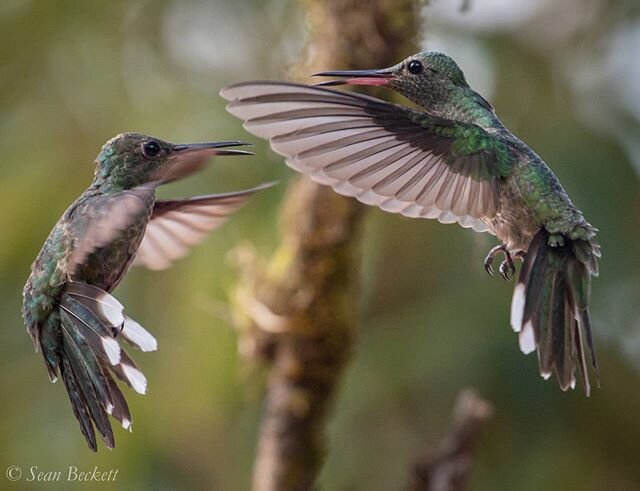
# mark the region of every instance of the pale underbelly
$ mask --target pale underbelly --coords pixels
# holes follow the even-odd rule
[[[518,189],[513,185],[508,185],[503,188],[500,199],[500,212],[490,222],[493,230],[500,241],[506,246],[510,253],[515,254],[527,252],[529,244],[542,225],[543,225],[533,210],[524,203]]]

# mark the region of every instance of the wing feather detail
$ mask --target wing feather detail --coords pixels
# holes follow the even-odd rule
[[[251,189],[228,193],[196,197],[182,200],[160,200],[156,202],[143,239],[132,265],[143,266],[153,270],[160,270],[168,268],[174,261],[187,255],[190,249],[203,241],[209,233],[222,225],[231,214],[243,206],[255,192],[270,187],[273,182]]]
[[[227,110],[244,121],[246,131],[269,140],[274,151],[284,156],[289,166],[322,184],[329,185],[337,192],[388,211],[414,217],[435,218],[444,223],[458,222],[463,227],[492,232],[490,224],[500,209],[499,198],[501,173],[504,169],[497,165],[500,157],[492,146],[502,145],[500,140],[491,136],[479,127],[435,117],[370,97],[323,88],[283,82],[247,82],[224,88],[220,94],[229,101]],[[490,145],[480,145],[476,151],[468,150],[461,141],[469,131],[487,140]]]

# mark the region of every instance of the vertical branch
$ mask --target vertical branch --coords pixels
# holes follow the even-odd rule
[[[306,179],[297,178],[289,187],[281,212],[282,241],[273,256],[260,268],[257,259],[247,252],[236,254],[242,273],[235,297],[244,334],[241,338],[241,350],[271,364],[253,479],[254,491],[298,490],[311,489],[326,453],[325,425],[329,408],[353,345],[355,332],[356,288],[360,260],[359,232],[363,214],[362,206],[355,199],[347,199]],[[415,51],[419,17],[417,0],[303,0],[311,35],[304,60],[292,69],[296,79],[322,69],[387,67]]]

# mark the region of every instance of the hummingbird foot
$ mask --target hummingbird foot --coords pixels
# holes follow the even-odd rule
[[[513,261],[509,252],[505,251],[505,258],[499,267],[499,271],[504,280],[508,281],[514,277],[515,271],[515,267]]]
[[[492,265],[497,255],[501,253],[506,257],[499,267],[499,271],[502,277],[506,280],[510,280],[513,276],[515,272],[515,267],[511,255],[504,244],[502,244],[492,248],[487,255],[484,261],[484,267],[488,274],[493,276],[494,272]]]

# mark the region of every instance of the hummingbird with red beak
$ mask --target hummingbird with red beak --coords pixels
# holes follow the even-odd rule
[[[111,294],[133,264],[156,270],[165,269],[205,238],[208,233],[222,224],[230,214],[245,204],[252,194],[271,185],[267,184],[252,189],[176,200],[155,200],[155,191],[159,185],[182,178],[202,168],[210,157],[225,155],[253,155],[247,151],[230,148],[249,144],[239,141],[227,141],[177,145],[138,133],[123,133],[107,141],[97,157],[93,182],[65,212],[54,227],[32,266],[32,271],[23,291],[23,317],[36,349],[42,352],[50,380],[54,382],[61,376],[83,435],[92,451],[97,451],[96,429],[108,448],[114,448],[115,442],[108,415],[112,416],[126,429],[131,429],[132,419],[127,403],[113,376],[119,379],[142,395],[146,392],[146,378],[120,344],[121,339],[144,352],[157,350],[157,342],[151,334],[124,312],[124,308]]]
[[[314,75],[336,78],[313,86],[284,82],[255,81],[236,84],[221,90],[221,96],[228,100],[227,111],[244,121],[245,130],[269,140],[273,150],[285,157],[287,165],[337,192],[382,209],[410,217],[431,218],[495,235],[501,243],[488,253],[484,266],[491,275],[494,258],[501,252],[505,257],[498,270],[506,280],[515,274],[514,257],[524,261],[514,291],[511,308],[511,326],[519,335],[519,346],[526,355],[537,350],[540,374],[547,380],[554,372],[562,389],[574,388],[578,377],[587,395],[591,392],[586,347],[593,370],[598,373],[588,306],[592,276],[597,276],[600,248],[595,239],[597,229],[586,221],[581,211],[574,205],[554,174],[535,152],[503,126],[490,103],[470,87],[456,62],[440,52],[423,52],[411,56],[392,67],[384,69],[322,72]],[[416,110],[363,95],[325,88],[344,84],[385,86],[399,93],[420,107]]]

